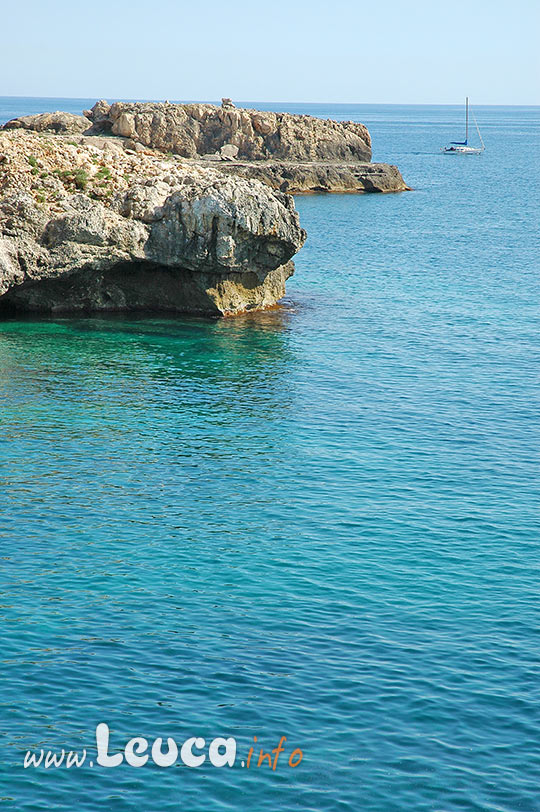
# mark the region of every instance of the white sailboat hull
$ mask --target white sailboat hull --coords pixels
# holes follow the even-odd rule
[[[483,153],[483,148],[478,148],[466,146],[454,146],[443,148],[442,152],[445,154],[475,154],[477,155]]]

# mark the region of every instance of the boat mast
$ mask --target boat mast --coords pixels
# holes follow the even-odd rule
[[[468,132],[469,112],[469,98],[467,95],[466,100],[466,133],[465,144],[469,143],[468,142]]]

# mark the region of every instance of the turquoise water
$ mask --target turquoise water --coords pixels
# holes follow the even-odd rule
[[[309,105],[297,110],[366,121],[373,135],[375,159],[396,161],[414,192],[391,196],[311,196],[296,199],[307,237],[283,310],[230,320],[103,318],[6,321],[0,324],[2,447],[2,659],[0,756],[5,777],[0,794],[4,808],[22,810],[302,810],[391,812],[532,811],[540,810],[539,460],[538,171],[540,114],[539,108],[478,108],[477,115],[488,150],[480,157],[441,156],[437,148],[461,132],[460,108]],[[131,738],[236,736],[239,756],[233,768],[146,767],[22,769],[27,749],[93,749],[95,724],[107,721],[116,750]],[[276,769],[240,767],[254,739],[268,751],[287,735],[286,752]],[[36,109],[68,108],[67,101],[0,100],[0,120]],[[286,766],[290,751],[299,746],[305,757],[295,770]]]

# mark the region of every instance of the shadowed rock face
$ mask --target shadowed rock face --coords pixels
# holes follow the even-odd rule
[[[369,161],[371,157],[371,138],[364,124],[325,120],[306,115],[266,112],[236,108],[231,104],[218,107],[208,104],[133,103],[115,103],[107,109],[106,102],[99,101],[91,111],[84,111],[94,125],[94,133],[109,131],[114,135],[130,138],[148,147],[190,158],[218,152],[227,144],[238,148],[237,157],[252,160],[265,160],[271,158],[290,161]]]
[[[245,161],[222,162],[219,168],[223,172],[241,177],[260,180],[275,189],[292,194],[300,194],[316,192],[332,192],[343,193],[354,192],[383,193],[409,190],[396,166],[388,164],[366,163],[297,162],[299,163],[268,161],[251,162]]]
[[[171,163],[150,155],[128,154],[117,144],[75,146],[59,136],[41,137],[23,130],[8,130],[0,133],[0,308],[55,312],[103,310],[163,310],[221,315],[268,307],[284,295],[285,280],[294,272],[290,259],[305,241],[291,197],[271,190],[259,182],[230,177],[214,170],[177,162]]]

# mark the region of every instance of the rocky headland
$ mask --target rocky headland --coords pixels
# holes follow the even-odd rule
[[[371,163],[371,137],[364,124],[350,121],[339,122],[308,116],[236,108],[229,99],[224,99],[221,106],[208,104],[134,103],[119,102],[109,105],[104,99],[98,102],[82,116],[58,112],[19,118],[7,123],[4,128],[12,129],[19,128],[68,134],[78,137],[112,137],[129,149],[154,151],[205,164],[210,163],[228,174],[259,180],[275,189],[292,194],[319,192],[399,192],[409,189],[396,166],[383,163]]]
[[[339,161],[369,161],[371,157],[371,139],[367,128],[360,123],[325,120],[310,116],[268,112],[237,108],[228,100],[224,100],[220,107],[210,104],[132,103],[118,102],[107,108],[107,102],[101,101],[84,114],[92,123],[94,133],[109,132],[115,135],[133,139],[148,147],[190,158],[215,153],[227,145],[238,148],[236,153],[240,159],[261,160],[272,158],[288,161],[324,160]]]
[[[0,129],[0,311],[73,312],[143,310],[229,315],[273,306],[285,294],[285,281],[294,271],[292,259],[305,240],[291,194],[307,192],[390,192],[408,189],[396,166],[371,163],[371,138],[364,124],[323,120],[309,116],[238,109],[226,98],[222,104],[118,103],[97,102],[83,117],[60,111],[13,119]]]
[[[9,128],[0,132],[0,311],[74,312],[140,310],[188,312],[217,316],[270,307],[285,294],[285,281],[293,272],[292,258],[305,240],[291,196],[273,190],[258,181],[229,176],[213,168],[167,160],[162,156],[126,150],[110,138],[94,144],[90,138],[83,144],[73,142],[66,136],[35,132],[26,128]]]

